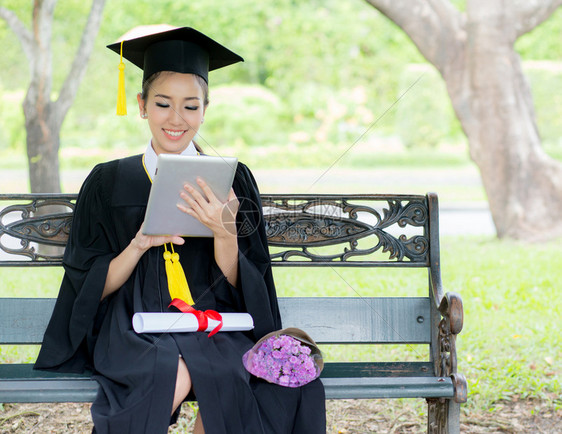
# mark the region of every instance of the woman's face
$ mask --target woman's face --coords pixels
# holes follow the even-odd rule
[[[203,120],[205,111],[203,91],[196,78],[193,74],[187,74],[171,72],[163,72],[154,80],[149,89],[146,101],[142,99],[140,93],[137,98],[141,115],[146,114],[152,135],[152,146],[157,155],[161,153],[174,153],[179,154],[185,150],[197,132]]]

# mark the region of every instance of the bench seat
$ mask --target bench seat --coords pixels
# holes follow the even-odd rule
[[[321,379],[325,387],[327,399],[384,398],[419,398],[454,397],[454,387],[451,378],[438,378],[431,375],[417,376],[407,376],[427,364],[414,362],[414,366],[402,363],[382,363],[378,364],[366,363],[326,363]],[[33,402],[90,402],[94,400],[98,389],[97,383],[90,379],[90,373],[78,374],[62,374],[33,370],[31,364],[0,364],[0,402],[24,403]],[[380,368],[380,376],[363,377],[360,373],[368,372],[373,373]],[[401,376],[387,377],[391,365],[395,365],[394,374]],[[396,371],[405,367],[409,372]],[[349,373],[358,375],[346,377]]]

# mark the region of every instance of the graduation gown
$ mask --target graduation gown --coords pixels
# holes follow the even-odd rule
[[[35,368],[63,372],[82,372],[88,368],[101,386],[91,410],[96,433],[165,433],[177,416],[170,418],[179,356],[186,361],[192,380],[192,391],[187,399],[197,399],[206,433],[325,433],[324,391],[320,379],[298,389],[283,388],[253,377],[243,367],[242,356],[262,335],[281,328],[280,315],[273,281],[259,194],[254,178],[246,165],[238,164],[233,186],[240,203],[237,219],[239,252],[238,267],[239,282],[236,288],[230,285],[215,261],[212,238],[189,237],[183,246],[176,246],[197,310],[211,309],[221,312],[249,312],[254,319],[255,329],[250,332],[221,332],[210,338],[203,332],[183,333],[136,334],[132,328],[132,317],[135,312],[167,311],[170,301],[163,257],[164,246],[151,248],[142,257],[127,282],[118,290],[100,302],[110,261],[128,246],[143,222],[151,184],[142,164],[142,155],[96,165],[85,181],[78,196],[72,228],[63,261],[65,272],[53,314],[45,334]]]

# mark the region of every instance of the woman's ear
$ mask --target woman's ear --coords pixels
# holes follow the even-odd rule
[[[139,112],[142,119],[143,117],[143,119],[147,117],[145,106],[145,102],[140,92],[137,95],[137,100],[139,108]]]

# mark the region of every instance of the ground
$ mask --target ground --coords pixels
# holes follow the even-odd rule
[[[401,433],[413,433],[426,432],[426,418],[423,405],[410,401],[382,400],[331,400],[327,402],[328,434]],[[524,400],[498,403],[491,411],[464,411],[461,420],[461,433],[562,433],[562,409],[556,409],[545,402],[529,400]],[[0,409],[0,433],[91,433],[92,427],[88,404],[5,404]],[[184,404],[182,415],[178,424],[172,428],[170,432],[188,432],[192,411],[188,405]]]

